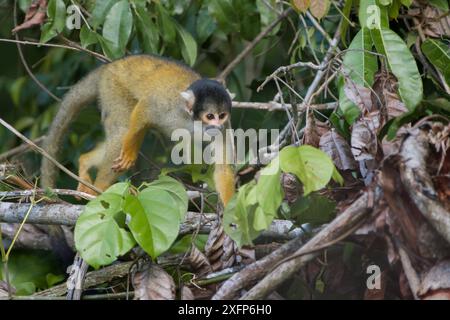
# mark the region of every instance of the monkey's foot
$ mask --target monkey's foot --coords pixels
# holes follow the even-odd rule
[[[136,158],[135,156],[131,156],[127,154],[122,151],[120,157],[114,160],[113,167],[112,165],[111,169],[117,172],[125,171],[132,167],[135,164]]]

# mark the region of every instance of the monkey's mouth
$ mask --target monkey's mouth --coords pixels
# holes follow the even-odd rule
[[[223,128],[223,126],[222,126],[209,125],[205,126],[204,132],[208,135],[212,137],[220,135]]]

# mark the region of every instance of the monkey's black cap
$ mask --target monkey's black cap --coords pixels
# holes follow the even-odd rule
[[[231,98],[229,94],[223,85],[217,81],[209,79],[201,79],[192,83],[188,89],[193,91],[195,97],[195,101],[193,107],[193,112],[195,117],[198,117],[201,112],[205,110],[208,106],[212,106],[216,108],[221,111],[226,111],[230,113],[232,105]]]

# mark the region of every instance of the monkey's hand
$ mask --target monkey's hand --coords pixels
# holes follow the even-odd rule
[[[116,159],[115,159],[113,163],[112,170],[116,171],[117,172],[125,171],[132,167],[135,163],[137,158],[137,153],[131,152],[127,152],[122,149],[120,156]]]

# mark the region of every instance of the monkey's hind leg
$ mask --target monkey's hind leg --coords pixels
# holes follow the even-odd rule
[[[134,107],[129,119],[129,125],[125,135],[121,141],[121,150],[118,157],[115,160],[112,169],[117,172],[128,170],[132,166],[133,166],[136,160],[146,132],[149,126],[149,120],[147,112],[148,106],[145,102],[145,100],[141,100]]]
[[[92,184],[93,182],[89,172],[90,168],[98,168],[102,161],[104,156],[105,150],[105,143],[103,142],[97,145],[94,149],[86,153],[81,155],[78,161],[79,163],[79,172],[78,176],[84,181]],[[88,193],[88,194],[97,195],[95,191],[81,183],[79,183],[77,189],[78,191]]]

